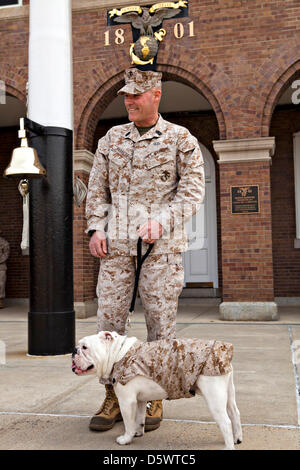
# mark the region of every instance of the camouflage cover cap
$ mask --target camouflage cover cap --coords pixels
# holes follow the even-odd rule
[[[125,71],[125,86],[118,91],[118,94],[140,94],[145,92],[155,87],[160,87],[161,83],[162,73],[158,72],[150,71],[141,71],[136,68],[131,68]]]

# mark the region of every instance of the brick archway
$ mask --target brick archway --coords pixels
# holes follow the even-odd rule
[[[264,106],[262,122],[262,136],[264,137],[269,136],[269,131],[273,112],[277,103],[279,99],[286,90],[290,87],[294,80],[300,79],[300,60],[298,60],[287,69],[277,80],[273,85],[267,98]]]
[[[84,148],[90,151],[92,150],[93,141],[95,130],[97,126],[99,118],[112,99],[113,100],[116,96],[117,90],[121,88],[123,77],[123,71],[112,77],[100,86],[89,100],[86,105],[82,113],[79,123],[76,138],[76,149]]]
[[[7,94],[16,98],[20,101],[26,104],[26,94],[21,91],[18,89],[6,83],[6,94]]]
[[[102,113],[108,105],[116,96],[117,90],[121,88],[123,81],[123,71],[108,79],[102,86],[101,85],[89,100],[82,113],[79,123],[77,132],[76,145],[76,149],[84,148],[91,151],[92,149],[94,134],[100,117]],[[163,81],[170,80],[179,82],[191,87],[195,90],[203,95],[210,103],[216,115],[219,127],[220,139],[224,139],[226,135],[225,119],[219,103],[216,97],[207,85],[200,80],[199,78],[188,71],[175,66],[170,65],[158,64],[157,70],[163,72]]]
[[[225,119],[222,111],[221,106],[218,100],[210,88],[200,79],[195,75],[188,71],[172,65],[158,64],[158,71],[161,71],[163,74],[163,80],[170,80],[179,82],[191,87],[192,88],[203,95],[211,105],[216,115],[218,123],[219,129],[220,139],[226,138],[226,130]]]
[[[251,88],[245,98],[246,102],[251,102],[251,96],[256,108],[256,114],[259,119],[258,123],[260,134],[263,138],[269,136],[270,125],[274,109],[280,97],[296,78],[300,76],[300,62],[299,58],[300,38],[289,44],[283,44],[276,48],[272,55],[261,65],[257,71],[255,78],[255,82],[261,85],[257,89]]]
[[[27,73],[23,69],[17,70],[8,64],[0,64],[0,74],[1,80],[5,81],[6,93],[7,93],[25,103],[26,103],[26,93]]]

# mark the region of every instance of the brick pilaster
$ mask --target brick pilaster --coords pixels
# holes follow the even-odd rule
[[[221,224],[222,254],[223,302],[220,307],[221,316],[225,319],[232,320],[258,320],[275,319],[277,315],[277,307],[274,301],[272,236],[270,165],[275,146],[274,138],[261,138],[225,141],[214,141],[214,148],[219,157]],[[248,186],[259,186],[259,213],[232,214],[231,187]]]

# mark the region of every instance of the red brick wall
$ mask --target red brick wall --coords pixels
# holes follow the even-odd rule
[[[244,162],[234,164],[228,163],[220,165],[221,228],[222,246],[223,290],[223,301],[274,301],[273,282],[272,241],[271,210],[270,177],[270,167],[268,162]],[[260,213],[246,214],[231,214],[231,199],[230,190],[231,186],[252,185],[259,185],[260,203]]]
[[[19,142],[17,128],[0,128],[0,227],[3,232],[2,236],[10,243],[10,256],[7,265],[7,274],[6,297],[11,298],[27,298],[29,295],[29,256],[22,256],[20,245],[22,237],[23,216],[22,203],[22,198],[18,190],[19,180],[15,180],[7,179],[2,176],[5,168],[7,167],[10,161],[12,150],[19,146]]]
[[[272,199],[273,254],[274,266],[274,274],[275,296],[300,296],[300,249],[294,249],[294,240],[296,236],[295,206],[293,152],[293,133],[300,131],[300,111],[299,106],[295,106],[291,109],[279,109],[274,112],[271,124],[270,135],[275,136],[276,140],[276,148],[274,157],[272,158],[271,177]]]

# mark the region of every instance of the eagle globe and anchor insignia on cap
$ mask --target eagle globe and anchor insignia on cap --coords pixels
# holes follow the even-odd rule
[[[153,64],[158,51],[159,43],[163,40],[166,35],[166,30],[162,28],[154,32],[153,29],[158,27],[162,24],[163,20],[174,17],[182,11],[181,8],[187,8],[188,0],[180,0],[177,2],[165,2],[155,4],[148,8],[137,6],[131,6],[120,9],[114,9],[109,11],[109,17],[115,23],[131,23],[132,27],[138,30],[140,35],[136,42],[131,44],[130,49],[130,53],[132,64],[141,65]]]

